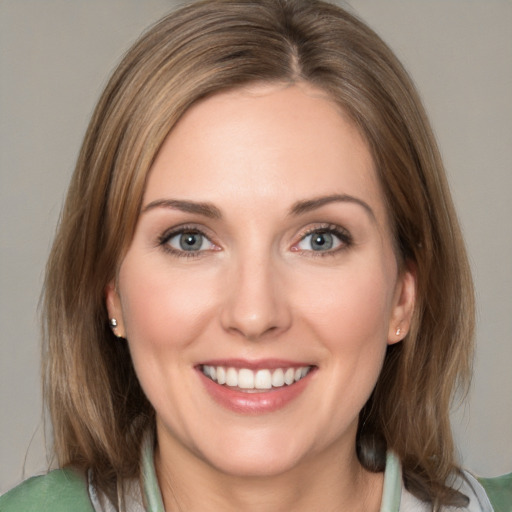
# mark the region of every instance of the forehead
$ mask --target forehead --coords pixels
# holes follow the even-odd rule
[[[351,194],[371,203],[377,215],[385,215],[385,210],[371,155],[365,140],[340,107],[322,91],[305,84],[286,85],[275,84],[253,86],[217,94],[199,102],[189,109],[173,129],[164,143],[151,169],[144,198],[144,204],[163,198],[167,195],[181,199],[214,202],[222,209],[223,202],[242,205],[257,204],[262,208],[276,206],[276,200],[283,208],[299,199],[336,194]]]

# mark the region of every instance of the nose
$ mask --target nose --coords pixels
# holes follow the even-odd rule
[[[286,299],[286,290],[276,265],[272,265],[271,258],[265,260],[246,260],[232,268],[225,288],[226,296],[221,314],[221,322],[224,329],[231,333],[237,334],[251,341],[257,341],[275,336],[287,330],[291,323],[291,310]]]

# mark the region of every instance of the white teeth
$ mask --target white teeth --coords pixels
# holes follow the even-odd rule
[[[272,385],[272,379],[270,370],[265,369],[263,370],[257,370],[254,381],[255,387],[257,389],[271,389]]]
[[[304,378],[311,370],[311,366],[280,368],[274,370],[266,369],[262,369],[255,371],[245,368],[237,369],[230,367],[203,365],[202,370],[205,375],[219,384],[248,390],[252,389],[265,390],[282,387],[285,385],[290,385]]]
[[[254,389],[254,383],[255,379],[254,372],[248,369],[240,369],[238,373],[238,387],[242,389]]]
[[[274,370],[274,372],[272,375],[272,384],[275,388],[279,388],[283,386],[284,386],[284,373],[282,369],[281,371],[281,368],[276,369],[278,370]]]
[[[226,373],[226,385],[228,386],[237,387],[238,385],[238,372],[233,368],[228,368],[228,369]]]
[[[275,387],[282,387],[284,384],[284,373],[282,369],[278,369],[273,372],[272,377],[272,386]]]
[[[284,378],[285,384],[290,385],[294,382],[295,376],[295,372],[294,368],[289,368],[285,371]]]
[[[220,384],[225,384],[226,382],[226,371],[224,367],[217,367],[216,378],[217,376],[217,382]]]

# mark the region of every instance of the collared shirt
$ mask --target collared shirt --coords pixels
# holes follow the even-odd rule
[[[153,441],[150,436],[146,436],[143,443],[142,452],[142,474],[143,490],[147,509],[144,505],[138,480],[125,482],[122,492],[124,500],[124,505],[121,512],[165,512],[164,506],[155,471],[153,455],[154,450]],[[390,450],[387,455],[382,498],[380,512],[430,512],[431,508],[427,503],[421,501],[405,489],[402,480],[401,466],[398,457]],[[470,498],[469,506],[465,509],[449,507],[442,509],[446,512],[493,512],[493,509],[486,495],[484,490],[474,477],[465,471],[463,476],[458,478],[455,483],[455,488]],[[97,491],[90,477],[88,487],[90,498],[96,512],[116,512],[115,508],[105,495]]]

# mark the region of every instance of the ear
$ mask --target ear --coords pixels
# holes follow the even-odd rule
[[[412,263],[406,263],[402,272],[398,277],[395,292],[393,307],[390,319],[388,335],[388,344],[393,344],[403,340],[409,331],[414,310],[416,297],[416,289],[417,285],[416,270]]]
[[[123,317],[120,297],[116,287],[115,279],[114,279],[108,283],[105,289],[105,296],[107,311],[108,311],[109,321],[111,328],[116,337],[121,338],[125,338],[125,329]],[[115,319],[117,325],[113,326],[111,321]]]

